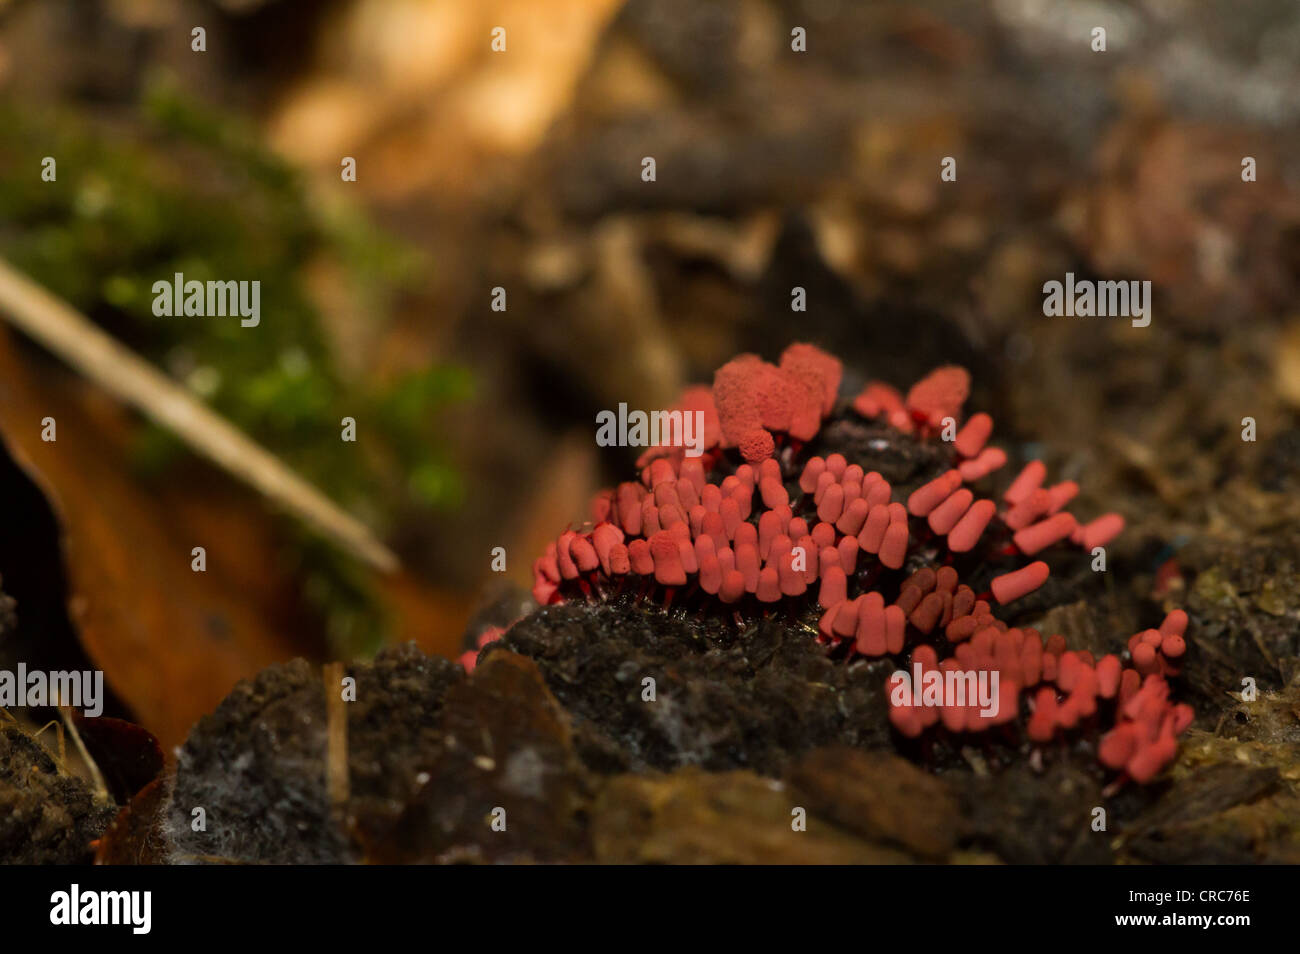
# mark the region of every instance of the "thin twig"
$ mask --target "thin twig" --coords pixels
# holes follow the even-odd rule
[[[76,728],[71,708],[67,706],[59,706],[58,710],[66,726],[68,734],[72,739],[82,758],[91,774],[96,791],[105,799],[110,799],[107,786],[97,764],[86,748],[80,734]]]
[[[379,570],[392,571],[398,567],[397,557],[364,526],[272,455],[166,376],[107,334],[65,302],[0,260],[0,314],[90,379],[176,434],[191,448],[274,501]]]
[[[338,662],[325,664],[322,671],[322,679],[327,709],[327,781],[331,808],[340,812],[349,800],[350,794],[347,721],[347,706],[342,694],[343,664]]]
[[[66,773],[68,769],[66,758],[66,748],[62,722],[58,720],[52,720],[30,732],[31,738],[38,741],[40,737],[47,729],[53,727],[56,733],[58,754],[57,761],[60,769]],[[22,724],[14,720],[21,728]]]

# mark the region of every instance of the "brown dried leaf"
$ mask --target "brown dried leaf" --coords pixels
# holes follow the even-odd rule
[[[61,523],[71,614],[83,647],[111,690],[167,750],[180,742],[198,717],[212,710],[236,682],[275,662],[299,655],[320,656],[323,648],[298,601],[298,590],[279,557],[281,544],[259,501],[205,465],[196,464],[165,481],[147,482],[130,470],[128,447],[133,425],[125,412],[63,369],[23,357],[10,337],[0,334],[0,430],[12,455],[45,493]],[[191,570],[191,551],[196,546],[206,547],[206,573]],[[57,422],[57,441],[43,442],[41,421],[50,416]]]
[[[162,825],[168,792],[165,780],[157,779],[140,791],[120,812],[98,841],[95,853],[95,863],[99,865],[138,865],[166,863],[166,849]]]

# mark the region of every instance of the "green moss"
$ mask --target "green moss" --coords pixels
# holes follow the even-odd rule
[[[1260,590],[1255,596],[1255,603],[1261,610],[1273,616],[1283,616],[1288,613],[1290,605],[1294,605],[1293,595],[1285,592],[1288,588],[1278,586],[1275,580],[1271,579],[1264,582]],[[1288,596],[1293,597],[1289,601]]]
[[[462,482],[439,446],[436,411],[473,393],[464,369],[435,367],[385,383],[347,381],[339,374],[306,284],[307,265],[324,260],[339,264],[369,319],[382,324],[425,265],[417,252],[383,233],[345,200],[320,209],[298,171],[262,147],[250,126],[185,97],[168,82],[153,83],[129,121],[110,128],[60,114],[40,114],[0,100],[0,254],[156,364],[338,501],[385,533],[397,513],[456,505],[463,493]],[[324,612],[340,654],[377,644],[383,626],[363,581],[329,548],[305,545],[308,599]],[[180,271],[187,280],[260,280],[262,322],[254,329],[223,318],[160,318],[153,314],[153,284]],[[150,472],[162,472],[182,449],[176,437],[142,426],[135,463]],[[355,417],[365,446],[340,440],[343,417]],[[57,159],[57,181],[43,183],[40,174],[45,155]]]
[[[1223,611],[1235,611],[1238,605],[1237,592],[1230,582],[1225,580],[1217,567],[1198,574],[1194,584],[1194,595],[1205,607],[1215,607]]]

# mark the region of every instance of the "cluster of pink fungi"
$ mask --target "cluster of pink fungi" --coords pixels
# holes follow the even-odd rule
[[[713,386],[688,389],[678,410],[704,414],[704,453],[692,458],[670,440],[642,455],[640,478],[597,495],[589,525],[563,533],[534,564],[534,597],[542,606],[571,598],[600,599],[634,585],[640,595],[661,587],[667,606],[684,587],[728,607],[738,620],[746,606],[762,612],[783,601],[816,601],[822,609],[818,638],[852,656],[898,658],[911,645],[907,672],[999,673],[999,705],[991,716],[972,699],[964,706],[922,705],[889,681],[891,723],[900,734],[913,739],[938,726],[950,733],[976,733],[1017,722],[1026,710],[1025,735],[1038,745],[1111,714],[1097,748],[1099,761],[1139,782],[1148,781],[1176,756],[1176,737],[1193,721],[1190,706],[1172,704],[1165,676],[1175,673],[1185,649],[1186,613],[1174,611],[1155,629],[1131,637],[1127,657],[1066,650],[1064,637],[1005,625],[992,611],[1039,588],[1049,578],[1049,565],[1039,560],[993,578],[986,594],[961,584],[952,565],[925,565],[895,584],[898,594],[889,602],[880,587],[922,547],[948,561],[974,550],[995,520],[1011,541],[998,554],[1030,556],[1067,542],[1092,552],[1123,530],[1123,518],[1112,513],[1082,524],[1064,509],[1079,490],[1071,480],[1045,487],[1046,468],[1038,460],[1029,462],[1002,494],[1000,504],[969,489],[1005,465],[1006,452],[988,445],[993,421],[983,412],[961,420],[970,378],[962,367],[940,367],[904,393],[873,381],[852,402],[853,412],[920,440],[948,439],[951,467],[898,501],[888,480],[834,453],[796,462],[836,404],[841,378],[841,362],[811,345],[793,344],[774,365],[743,354],[717,370]]]

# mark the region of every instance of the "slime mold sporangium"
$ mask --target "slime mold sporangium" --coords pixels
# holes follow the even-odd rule
[[[891,724],[903,738],[992,734],[1037,748],[1078,733],[1099,732],[1097,759],[1141,784],[1150,780],[1177,755],[1176,738],[1193,720],[1192,707],[1170,701],[1168,681],[1185,650],[1186,613],[1175,611],[1157,628],[1134,634],[1124,655],[1068,650],[1064,637],[1008,625],[994,612],[1044,586],[1051,569],[1037,554],[1072,545],[1089,552],[1108,543],[1124,529],[1122,516],[1107,513],[1082,524],[1065,509],[1080,489],[1072,480],[1046,486],[1046,466],[1031,459],[997,498],[983,489],[1008,460],[1004,450],[988,444],[994,421],[984,412],[961,418],[971,382],[964,368],[937,368],[905,393],[872,381],[846,406],[836,408],[842,372],[840,361],[809,344],[792,344],[775,364],[742,354],[717,370],[712,387],[689,388],[678,410],[703,414],[704,453],[691,457],[670,440],[641,454],[639,478],[596,495],[589,524],[563,532],[534,565],[534,596],[540,604],[629,599],[725,615],[740,624],[756,614],[816,614],[816,638],[846,663],[889,656],[901,665],[886,683]],[[924,475],[906,495],[871,464],[871,454],[810,453],[821,430],[832,415],[871,425],[877,432],[866,450],[887,452],[892,441],[925,451]],[[979,701],[974,686],[993,684],[995,699]]]

